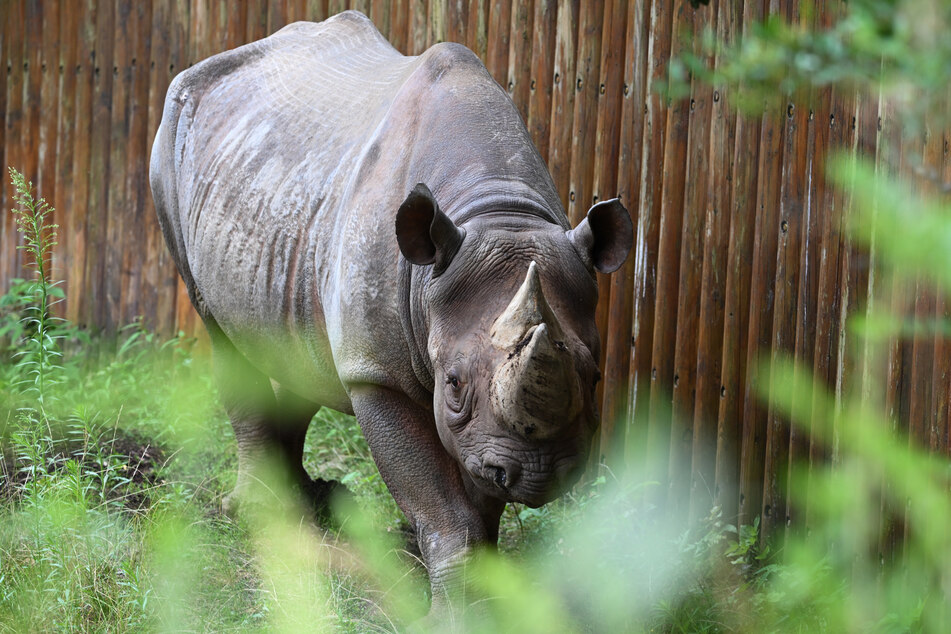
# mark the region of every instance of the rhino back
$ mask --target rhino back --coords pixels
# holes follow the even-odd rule
[[[481,199],[513,201],[556,224],[567,225],[551,179],[511,101],[472,53],[459,45],[439,44],[418,57],[404,57],[391,47],[363,15],[347,11],[320,24],[294,23],[268,38],[205,60],[177,77],[170,88],[152,159],[151,180],[162,229],[198,311],[215,321],[242,352],[265,373],[310,398],[345,411],[349,408],[342,383],[371,382],[385,384],[424,399],[425,391],[411,369],[405,324],[401,322],[398,271],[399,254],[392,225],[398,205],[416,182],[427,182],[448,215],[463,223]]]
[[[261,370],[302,392],[321,389],[335,374],[321,307],[321,281],[329,277],[327,259],[314,256],[331,250],[337,223],[337,212],[348,170],[394,89],[413,60],[397,54],[362,16],[346,13],[320,24],[300,23],[288,26],[269,38],[206,60],[178,76],[170,88],[153,160],[152,179],[160,218],[170,247],[196,303]],[[307,394],[346,410],[339,381],[328,394]]]

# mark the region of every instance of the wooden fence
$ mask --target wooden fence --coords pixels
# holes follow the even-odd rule
[[[573,225],[597,199],[620,195],[636,222],[635,251],[621,271],[603,279],[599,319],[604,339],[601,455],[614,469],[625,463],[662,483],[657,497],[677,513],[698,517],[718,503],[727,518],[748,522],[760,513],[767,527],[791,523],[797,510],[786,505],[784,479],[792,459],[821,460],[828,453],[756,396],[758,358],[791,355],[841,395],[867,367],[846,330],[846,317],[861,311],[876,288],[869,255],[848,243],[842,226],[851,202],[834,192],[822,176],[830,147],[879,159],[885,139],[948,177],[948,133],[902,141],[889,107],[854,94],[827,91],[767,108],[760,117],[737,117],[728,95],[695,81],[687,98],[669,103],[659,94],[670,57],[699,44],[688,36],[710,26],[731,41],[770,12],[801,21],[796,1],[717,1],[695,10],[685,1],[395,0],[391,2],[170,0],[2,0],[2,51],[7,73],[0,72],[1,162],[24,171],[55,206],[61,237],[53,261],[54,276],[65,280],[65,315],[78,323],[110,331],[140,315],[158,331],[196,331],[198,325],[155,222],[147,180],[148,155],[169,81],[178,72],[204,57],[268,35],[293,20],[318,20],[350,7],[366,12],[397,49],[412,56],[437,41],[460,41],[475,51],[514,100],[554,178]],[[932,335],[892,340],[884,367],[886,412],[934,451],[948,451],[949,340]],[[949,303],[924,281],[892,301],[919,317],[948,317]],[[0,283],[25,274],[11,215],[4,213],[0,230]],[[821,10],[810,19],[826,25],[835,17]],[[4,187],[2,205],[10,208],[10,188]]]

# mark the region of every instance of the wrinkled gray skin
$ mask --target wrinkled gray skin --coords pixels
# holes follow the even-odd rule
[[[608,272],[621,265],[633,241],[630,218],[617,200],[601,203],[571,232],[550,177],[509,98],[467,48],[441,43],[417,57],[400,56],[360,13],[346,12],[320,24],[294,23],[267,39],[212,57],[177,76],[170,87],[152,155],[150,179],[159,219],[170,251],[211,336],[220,393],[233,424],[239,451],[238,484],[225,503],[232,507],[249,485],[249,473],[266,452],[277,450],[304,486],[309,481],[300,463],[305,431],[319,405],[356,415],[386,484],[415,530],[433,587],[435,609],[458,586],[466,554],[479,543],[494,543],[506,500],[538,507],[576,481],[598,421],[594,396],[600,347],[594,316],[597,299],[595,269]]]

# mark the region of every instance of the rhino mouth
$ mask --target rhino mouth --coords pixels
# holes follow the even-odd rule
[[[566,456],[554,462],[547,469],[529,470],[517,462],[489,453],[481,459],[471,455],[466,461],[465,465],[470,475],[482,490],[493,497],[509,502],[524,504],[535,509],[561,496],[577,481],[580,476],[584,462],[579,456]]]

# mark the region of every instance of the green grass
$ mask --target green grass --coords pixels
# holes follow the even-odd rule
[[[305,463],[312,476],[342,480],[355,494],[356,505],[338,531],[321,530],[306,519],[279,481],[266,482],[275,494],[272,509],[231,520],[219,513],[221,499],[235,483],[235,440],[211,382],[210,360],[184,335],[164,339],[134,322],[114,341],[95,341],[54,314],[63,292],[43,267],[55,245],[55,228],[45,225],[46,205],[16,173],[17,217],[35,276],[13,282],[0,302],[0,632],[67,631],[295,631],[393,632],[426,613],[428,587],[423,569],[404,550],[403,519],[384,486],[354,419],[326,410],[319,412],[306,440]],[[807,371],[778,363],[770,369],[773,407],[836,447],[834,464],[792,470],[790,499],[810,507],[810,534],[792,533],[781,553],[767,550],[755,525],[732,527],[715,510],[698,527],[673,524],[647,502],[652,484],[602,478],[537,511],[510,505],[503,516],[499,553],[482,553],[472,560],[466,599],[473,607],[465,629],[476,632],[947,632],[951,607],[950,461],[915,448],[865,403],[848,396],[877,390],[844,385],[841,403],[813,386]],[[852,236],[873,246],[886,289],[893,280],[928,275],[950,293],[951,214],[946,203],[905,191],[864,164],[834,166],[835,183],[856,193]],[[864,339],[873,360],[890,338],[909,332],[948,332],[948,324],[910,323],[884,300],[848,333]],[[837,30],[815,43],[771,22],[748,45],[824,50],[841,39]],[[880,517],[905,518],[911,523],[894,561],[878,553]],[[894,11],[893,3],[860,0],[849,33],[878,33],[866,10]],[[744,65],[785,58],[756,55],[735,57],[736,82],[751,72]],[[894,75],[903,64],[886,64],[884,70]],[[951,65],[934,66],[942,78]]]
[[[127,330],[114,358],[86,364],[76,381],[62,381],[44,413],[27,406],[29,399],[10,393],[2,424],[4,471],[0,501],[0,631],[298,630],[316,623],[331,631],[394,631],[426,612],[428,587],[422,568],[403,552],[402,518],[382,483],[353,418],[325,410],[315,418],[306,442],[305,463],[312,475],[346,481],[361,509],[337,532],[327,532],[300,520],[292,505],[276,505],[282,512],[232,521],[219,513],[220,500],[233,484],[236,464],[234,439],[211,383],[209,361],[184,337],[163,341],[136,326]],[[487,583],[473,589],[488,607],[477,630],[518,625],[528,631],[596,631],[686,619],[685,610],[711,612],[709,600],[689,608],[682,597],[698,592],[697,552],[713,553],[711,538],[676,537],[639,505],[644,487],[616,489],[600,482],[539,510],[510,506],[504,515],[500,558],[486,557],[473,567]],[[640,597],[635,608],[623,611],[606,609],[627,594]],[[650,589],[637,582],[639,571],[653,570]],[[602,579],[610,579],[611,593],[598,587]]]

